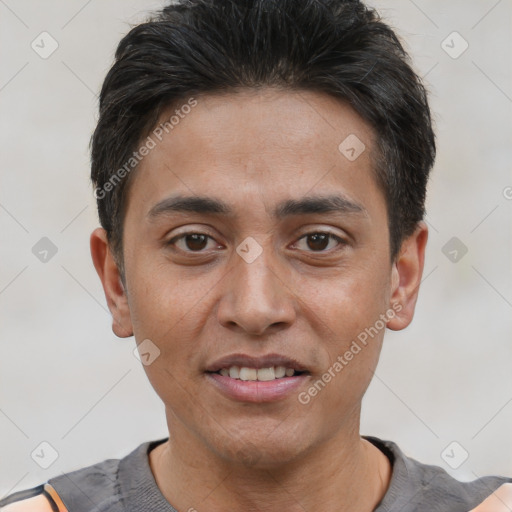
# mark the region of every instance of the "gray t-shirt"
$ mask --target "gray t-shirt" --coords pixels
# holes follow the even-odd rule
[[[156,483],[149,464],[148,453],[154,448],[169,438],[144,443],[122,459],[109,459],[102,462],[51,478],[47,481],[56,490],[69,512],[177,512],[161,493]],[[378,439],[372,436],[363,436],[387,455],[391,462],[393,469],[389,487],[383,499],[374,512],[468,512],[479,504],[504,483],[512,483],[512,478],[489,476],[465,483],[455,479],[440,467],[421,463],[405,455],[395,443]],[[23,490],[0,502],[0,508],[13,500]],[[194,510],[194,503],[189,506]]]

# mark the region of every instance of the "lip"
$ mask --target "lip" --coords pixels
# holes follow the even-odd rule
[[[273,402],[284,399],[291,395],[292,393],[296,394],[297,390],[311,376],[308,374],[303,374],[277,379],[270,381],[244,381],[215,373],[206,373],[205,375],[209,382],[226,397],[237,401],[257,403]]]
[[[296,360],[280,354],[272,353],[256,357],[241,353],[237,353],[222,357],[209,365],[205,370],[207,372],[217,372],[224,368],[228,368],[232,366],[246,367],[259,369],[264,368],[282,366],[286,368],[291,368],[299,372],[308,372],[307,368]]]
[[[208,365],[205,371],[205,376],[211,384],[227,398],[238,401],[256,403],[273,402],[284,399],[294,393],[311,376],[306,366],[294,359],[281,354],[271,353],[256,357],[240,353],[235,353],[223,357]],[[246,367],[257,369],[280,366],[293,369],[297,372],[305,372],[291,377],[284,377],[270,381],[244,381],[215,373],[224,368],[230,368],[231,366]]]

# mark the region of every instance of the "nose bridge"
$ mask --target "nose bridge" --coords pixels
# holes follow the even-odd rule
[[[273,294],[276,277],[276,259],[272,252],[271,242],[266,244],[265,248],[253,239],[241,243],[237,250],[239,260],[235,259],[235,273],[238,277],[237,281],[241,286],[241,291],[252,295],[257,294],[265,295],[269,300]]]
[[[267,237],[267,243],[263,244],[258,243],[255,239],[248,237],[236,249],[237,254],[233,254],[233,269],[228,276],[226,293],[222,300],[219,310],[219,320],[226,326],[235,324],[248,332],[255,334],[261,334],[270,327],[279,324],[283,325],[292,322],[295,313],[291,297],[284,281],[279,275],[279,268],[278,259],[273,252],[271,239]]]

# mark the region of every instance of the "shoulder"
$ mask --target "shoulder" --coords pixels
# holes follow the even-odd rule
[[[44,492],[44,485],[42,485],[23,491],[17,492],[0,501],[0,512],[55,512],[47,496]]]
[[[475,508],[469,512],[509,512],[512,508],[512,483],[507,483],[502,485],[486,499]]]
[[[406,455],[395,443],[370,436],[364,436],[384,452],[391,459],[393,468],[391,480],[388,490],[381,503],[383,507],[377,509],[377,512],[396,509],[405,512],[441,512],[462,511],[467,512],[474,509],[478,512],[494,512],[495,508],[476,508],[503,486],[505,490],[510,489],[512,482],[512,478],[500,476],[484,476],[468,482],[459,481],[448,473],[444,468],[436,465],[422,463]]]
[[[45,483],[33,488],[13,493],[0,501],[0,512],[68,512],[68,510],[81,512],[95,509],[95,499],[91,496],[98,496],[111,498],[116,495],[117,489],[116,484],[119,459],[108,459],[93,465],[83,467],[51,478]]]
[[[14,502],[4,507],[0,508],[0,512],[53,512],[51,505],[47,498],[43,495],[39,495],[34,497]]]
[[[51,478],[45,483],[31,489],[17,492],[0,500],[0,512],[69,512],[86,512],[107,509],[111,512],[121,512],[125,510],[123,502],[133,490],[142,484],[151,485],[152,477],[151,470],[149,466],[148,453],[150,449],[166,440],[167,438],[161,440],[145,442],[123,457],[107,459],[97,463],[64,473]]]
[[[462,504],[470,510],[478,506],[488,498],[494,495],[499,488],[505,486],[505,489],[512,485],[512,479],[501,476],[485,476],[477,478],[471,481],[462,482],[451,476],[441,467],[427,465],[418,463],[418,470],[421,474],[422,486],[424,490],[424,495],[429,500],[440,503],[446,503],[453,502]]]

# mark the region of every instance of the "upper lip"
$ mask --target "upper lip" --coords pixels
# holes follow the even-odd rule
[[[257,369],[281,366],[286,368],[290,368],[302,372],[308,372],[307,368],[297,361],[289,357],[283,355],[272,353],[257,357],[238,353],[225,356],[208,365],[205,370],[207,372],[216,372],[224,368],[228,369],[233,366],[253,368]]]

